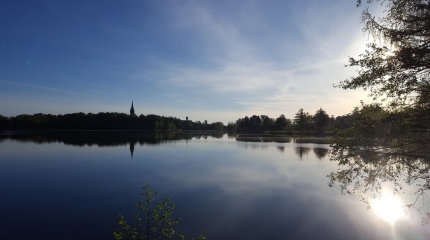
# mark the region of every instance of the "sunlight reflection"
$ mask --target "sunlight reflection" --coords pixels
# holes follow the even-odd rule
[[[398,197],[393,195],[394,194],[386,193],[382,193],[382,196],[379,198],[373,199],[371,203],[371,207],[376,214],[384,220],[390,223],[393,223],[404,215],[404,212],[402,206],[402,202]]]

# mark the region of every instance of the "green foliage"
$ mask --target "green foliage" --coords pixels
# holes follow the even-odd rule
[[[173,217],[173,212],[175,205],[168,196],[160,203],[156,204],[156,200],[157,192],[155,192],[146,185],[145,184],[143,193],[142,191],[143,200],[138,202],[137,205],[139,212],[134,215],[133,223],[129,225],[124,216],[119,215],[118,223],[122,230],[115,230],[113,235],[116,240],[137,239],[141,240],[164,239],[187,239],[182,233],[176,231],[175,228],[179,223],[181,219]],[[195,239],[204,239],[206,238],[202,235]]]

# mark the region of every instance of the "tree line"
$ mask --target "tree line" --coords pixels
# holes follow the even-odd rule
[[[187,130],[224,130],[224,124],[220,122],[209,123],[206,121],[202,122],[198,121],[184,120],[174,117],[168,117],[151,114],[149,115],[130,115],[122,113],[112,112],[101,112],[96,114],[90,113],[87,114],[81,112],[61,115],[44,114],[40,113],[31,115],[27,114],[23,114],[11,117],[7,117],[0,115],[0,129],[21,130],[27,129],[30,130],[37,129],[46,130],[50,129],[61,130],[174,130],[178,129]]]
[[[322,136],[328,134],[333,134],[338,129],[344,129],[352,126],[353,122],[351,114],[336,117],[330,116],[321,108],[312,115],[300,108],[292,120],[286,118],[284,114],[281,115],[277,118],[271,118],[266,115],[254,115],[250,117],[246,116],[244,118],[240,118],[234,123],[232,122],[226,127],[231,128],[235,127],[238,132],[256,132],[281,131],[290,134],[296,134],[303,135],[301,134]]]
[[[229,122],[227,126],[220,122],[216,122],[210,123],[206,120],[202,122],[200,121],[182,120],[175,117],[168,117],[151,114],[147,115],[132,116],[128,114],[115,112],[85,113],[80,112],[60,115],[38,113],[33,115],[25,114],[10,117],[0,116],[0,129],[5,130],[81,130],[189,130],[204,130],[217,131],[240,132],[249,132],[260,133],[270,131],[280,131],[287,134],[297,134],[320,135],[331,134],[337,129],[344,129],[352,125],[352,121],[351,114],[336,117],[330,116],[322,109],[317,110],[313,116],[301,109],[296,114],[293,120],[286,118],[283,114],[275,119],[265,115],[254,115],[250,117],[239,118],[236,122]]]
[[[124,113],[110,112],[101,112],[96,114],[90,113],[74,113],[58,115],[38,113],[33,115],[25,114],[10,117],[0,116],[0,129],[7,130],[72,130],[180,130],[208,130],[238,132],[256,132],[260,133],[270,131],[281,131],[285,133],[296,134],[306,134],[323,135],[328,132],[332,133],[337,128],[343,129],[352,125],[351,116],[347,115],[336,117],[328,115],[321,107],[313,116],[301,109],[297,112],[293,120],[287,119],[284,114],[275,119],[265,115],[254,115],[250,117],[239,118],[236,122],[231,122],[226,126],[221,122],[208,123],[206,120],[202,122],[200,121],[182,120],[175,117],[168,117],[151,114],[147,115],[132,116]]]

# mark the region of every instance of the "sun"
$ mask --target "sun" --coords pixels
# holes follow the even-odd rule
[[[403,204],[401,200],[396,196],[392,194],[388,193],[382,193],[381,197],[379,198],[373,199],[370,204],[372,209],[376,214],[377,215],[384,220],[392,224],[393,223],[397,220],[399,219],[405,214],[403,208],[402,209]]]

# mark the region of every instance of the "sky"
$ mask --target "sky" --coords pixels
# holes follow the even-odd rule
[[[358,90],[344,90],[332,86],[356,74],[357,69],[343,67],[350,57],[355,57],[364,50],[370,36],[363,32],[360,17],[362,8],[357,8],[355,0],[169,0],[101,0],[97,1],[87,0],[61,1],[53,0],[1,0],[0,5],[0,114],[6,116],[40,113],[61,114],[77,112],[115,112],[128,113],[133,100],[136,115],[154,114],[198,121],[221,122],[227,123],[246,116],[263,115],[276,118],[283,114],[288,118],[294,118],[294,114],[301,108],[313,115],[320,107],[330,115],[338,116],[350,113],[362,100],[369,102],[366,91]]]

